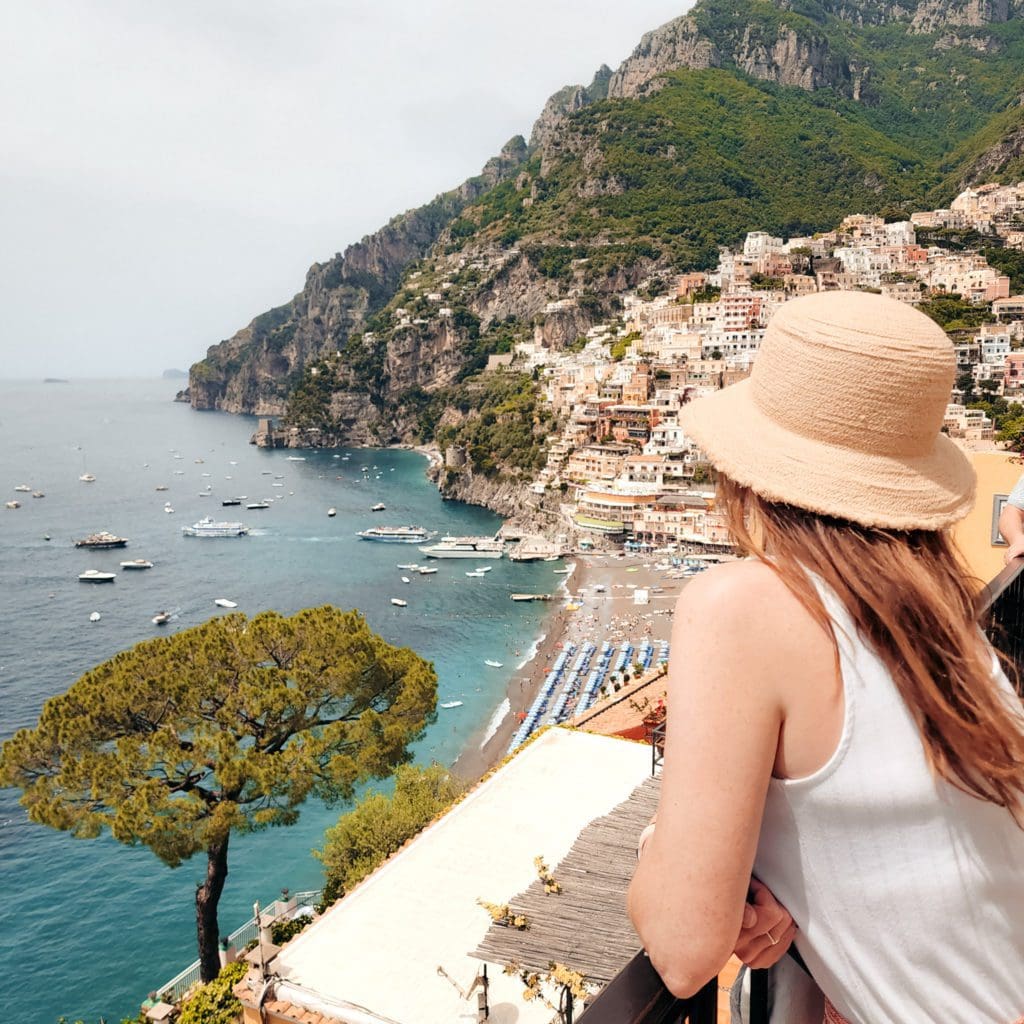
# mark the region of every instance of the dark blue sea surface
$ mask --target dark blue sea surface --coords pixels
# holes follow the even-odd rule
[[[166,633],[186,628],[221,613],[213,600],[227,597],[248,615],[270,608],[286,613],[326,603],[360,609],[377,632],[432,659],[439,675],[439,701],[463,701],[463,706],[443,711],[416,750],[417,761],[451,763],[484,729],[502,700],[511,674],[542,628],[543,606],[510,602],[510,592],[553,590],[552,565],[518,565],[499,559],[483,579],[466,578],[476,561],[432,560],[439,572],[402,583],[398,562],[427,562],[415,546],[360,542],[355,531],[374,525],[420,525],[440,533],[493,534],[501,521],[485,510],[443,501],[425,476],[426,460],[414,452],[388,450],[295,452],[259,450],[248,443],[255,419],[194,410],[171,401],[176,385],[166,381],[85,381],[66,384],[0,382],[0,497],[21,502],[19,510],[0,510],[0,739],[36,722],[42,703],[109,656],[159,632],[150,619],[160,609],[176,610]],[[144,848],[128,848],[108,838],[77,840],[28,821],[12,790],[0,790],[0,872],[6,896],[0,903],[0,1022],[53,1024],[58,1016],[116,1019],[136,1012],[142,999],[195,958],[193,893],[205,866],[197,859],[171,871]],[[228,932],[250,916],[253,901],[273,898],[283,885],[295,890],[319,887],[322,873],[310,853],[339,812],[310,802],[295,827],[232,838],[228,879],[220,910],[221,929]],[[206,515],[245,522],[254,532],[238,539],[191,539],[180,528]],[[130,539],[126,550],[76,550],[73,541],[102,529]],[[81,584],[77,575],[90,567],[118,573],[114,584]],[[275,499],[265,511],[221,506],[222,498]],[[135,557],[153,561],[151,570],[126,573],[117,563]],[[13,489],[23,483],[46,494],[38,499]],[[408,600],[406,609],[390,605],[392,596]],[[484,659],[501,661],[502,670],[484,666]],[[379,501],[387,511],[369,511]]]

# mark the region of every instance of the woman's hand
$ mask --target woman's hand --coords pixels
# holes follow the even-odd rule
[[[761,969],[771,967],[783,957],[792,942],[797,930],[792,918],[788,912],[774,897],[770,890],[753,876],[750,882],[750,896],[744,909],[741,932],[738,936],[734,952],[741,961],[752,968]]]

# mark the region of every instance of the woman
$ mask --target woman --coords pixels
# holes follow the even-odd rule
[[[941,328],[911,307],[865,293],[822,293],[788,303],[772,318],[750,379],[689,405],[680,419],[720,472],[719,487],[735,537],[751,558],[711,570],[688,584],[676,608],[668,689],[668,730],[659,813],[629,892],[630,915],[655,965],[672,991],[690,995],[717,973],[738,941],[755,958],[785,946],[793,932],[765,934],[759,946],[741,926],[752,875],[770,890],[757,889],[758,904],[786,907],[796,924],[796,945],[828,1000],[826,1020],[871,1024],[1013,1024],[1024,1015],[1024,723],[1020,704],[973,620],[974,583],[966,577],[946,530],[972,507],[975,478],[964,455],[940,430],[955,371],[953,348]]]

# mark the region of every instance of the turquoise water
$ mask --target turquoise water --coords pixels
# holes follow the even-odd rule
[[[306,462],[289,461],[287,451],[261,451],[248,444],[254,419],[194,411],[171,401],[176,384],[164,381],[89,381],[65,385],[0,382],[0,497],[23,503],[17,511],[0,510],[0,740],[35,722],[42,703],[95,664],[158,632],[149,620],[157,609],[178,610],[167,630],[186,628],[219,613],[213,599],[227,597],[248,615],[269,607],[285,613],[324,603],[359,608],[385,639],[411,647],[434,662],[439,676],[439,701],[462,700],[463,707],[443,711],[416,749],[417,760],[450,763],[480,733],[503,698],[508,679],[540,629],[544,607],[511,603],[510,591],[553,590],[552,566],[496,561],[484,579],[466,579],[471,560],[434,561],[439,573],[402,584],[396,562],[425,561],[413,545],[372,544],[356,539],[355,531],[371,525],[415,523],[442,533],[494,533],[501,521],[488,511],[443,501],[425,477],[423,456],[403,451],[303,452]],[[0,903],[0,1022],[53,1024],[58,1016],[117,1019],[136,1010],[142,998],[194,959],[193,892],[204,867],[197,859],[172,872],[145,849],[129,849],[106,837],[84,842],[28,822],[12,790],[0,790],[0,864],[6,897]],[[296,826],[233,839],[220,921],[230,931],[249,916],[252,901],[272,898],[283,885],[293,890],[317,887],[322,877],[310,853],[339,812],[309,803]],[[250,537],[218,540],[185,539],[179,529],[204,515],[244,521],[255,530]],[[130,538],[127,550],[76,551],[72,540],[101,529]],[[221,507],[222,497],[276,498],[265,512]],[[89,567],[119,572],[114,585],[80,584],[76,576]],[[155,563],[153,570],[125,574],[117,562],[141,556]],[[22,482],[46,493],[42,500],[13,491]],[[500,671],[483,665],[487,658],[505,663]],[[407,599],[406,609],[391,606],[390,597]],[[384,513],[369,512],[378,500],[388,505]],[[78,481],[87,470],[97,482]]]

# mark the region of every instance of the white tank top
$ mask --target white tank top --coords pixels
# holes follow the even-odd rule
[[[883,663],[856,634],[848,614],[832,593],[819,589],[836,631],[845,697],[844,725],[838,746],[828,763],[808,778],[770,782],[754,872],[789,910],[800,930],[796,945],[823,992],[852,1024],[1009,1024],[1024,1015],[1024,834],[1006,810],[970,797],[931,773],[918,730]],[[1016,700],[1003,674],[997,670],[999,683]]]

